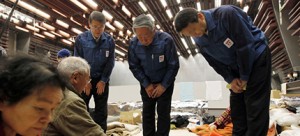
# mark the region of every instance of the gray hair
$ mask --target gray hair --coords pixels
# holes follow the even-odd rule
[[[134,34],[135,32],[135,28],[147,27],[151,30],[154,30],[155,24],[154,26],[154,21],[148,16],[144,14],[139,15],[138,18],[137,16],[133,22],[133,27],[132,27]]]
[[[57,68],[60,73],[68,77],[69,79],[75,71],[76,72],[77,72],[85,74],[89,74],[90,70],[90,67],[87,61],[79,57],[70,56],[72,57],[68,57],[63,59],[62,60],[58,65]]]
[[[102,15],[104,14],[98,11],[94,11],[90,14],[89,19],[89,24],[94,20],[99,22],[103,24],[107,23],[106,22],[106,19],[104,15]]]

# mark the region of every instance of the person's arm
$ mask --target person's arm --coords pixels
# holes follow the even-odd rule
[[[86,105],[83,100],[78,100],[71,103],[66,107],[64,112],[58,114],[62,114],[53,122],[52,123],[55,127],[62,135],[69,136],[74,136],[78,135],[82,136],[84,135],[89,136],[93,135],[96,136],[106,136],[106,135],[101,127],[96,123],[94,121],[86,109]]]
[[[110,38],[109,41],[109,54],[108,59],[103,72],[101,77],[101,81],[107,83],[114,67],[115,63],[115,43],[113,38]]]
[[[137,42],[131,41],[128,51],[128,58],[129,68],[133,74],[135,78],[139,81],[141,85],[145,88],[150,85],[150,81],[149,80],[146,76],[143,69],[142,68],[140,60],[139,60],[135,54],[134,47],[135,45],[136,47]]]
[[[83,51],[82,46],[80,40],[80,36],[77,36],[75,40],[74,49],[74,56],[83,57]]]
[[[227,28],[227,33],[229,34],[233,41],[236,47],[237,62],[239,67],[240,79],[246,81],[248,81],[255,59],[256,53],[253,47],[261,43],[257,43],[257,37],[253,36],[261,32],[257,30],[254,32],[256,28],[252,23],[251,19],[248,17],[246,13],[241,10],[231,7],[229,7],[224,14],[225,28]]]
[[[168,37],[168,38],[165,45],[166,46],[165,50],[166,54],[165,55],[167,62],[167,71],[161,83],[164,88],[166,89],[173,83],[178,72],[180,66],[179,65],[179,61],[177,53],[176,46],[174,40],[170,37]]]

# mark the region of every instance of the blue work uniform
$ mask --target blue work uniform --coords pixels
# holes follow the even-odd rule
[[[90,74],[92,81],[91,80],[92,87],[90,96],[85,94],[86,93],[82,93],[82,96],[86,103],[89,110],[89,102],[92,94],[94,96],[95,104],[95,109],[94,118],[95,122],[101,126],[104,131],[106,131],[107,125],[107,104],[109,89],[109,79],[113,69],[115,61],[115,46],[114,39],[107,33],[103,32],[98,40],[99,41],[95,40],[90,30],[85,32],[77,36],[75,43],[74,50],[74,55],[84,58],[89,64],[91,68],[90,70]],[[96,86],[99,81],[105,82],[106,84],[103,94],[99,95],[97,94],[97,90]]]
[[[203,10],[200,12],[204,14],[207,26],[207,33],[200,37],[192,37],[199,48],[200,52],[217,73],[218,73],[224,78],[227,83],[231,83],[235,77],[248,82],[247,83],[247,90],[240,94],[233,93],[231,90],[231,99],[230,104],[232,112],[231,116],[232,116],[234,126],[233,135],[241,136],[266,135],[268,129],[269,117],[269,107],[271,82],[271,67],[270,54],[264,33],[254,25],[250,17],[243,11],[239,8],[231,5],[226,5],[218,8],[207,10]],[[263,69],[259,67],[264,66]]]
[[[142,45],[136,36],[131,41],[128,52],[128,57],[129,67],[135,78],[140,82],[141,90],[141,95],[143,103],[143,135],[146,136],[164,136],[169,134],[170,128],[170,120],[171,102],[173,91],[175,78],[178,72],[179,66],[179,62],[177,53],[175,43],[172,37],[168,34],[164,32],[156,31],[153,40],[151,44],[147,46]],[[156,84],[161,83],[166,90],[160,97],[156,98],[150,98],[147,94],[145,90],[146,87],[151,84]],[[157,102],[157,110],[158,116],[157,131],[155,131],[155,108]]]

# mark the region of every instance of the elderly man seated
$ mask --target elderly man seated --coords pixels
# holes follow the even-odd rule
[[[43,135],[46,136],[58,135],[73,136],[84,136],[82,135],[91,136],[89,135],[98,136],[104,136],[106,135],[103,130],[98,124],[94,122],[87,110],[86,104],[80,96],[81,92],[83,91],[85,87],[90,81],[90,67],[88,63],[83,59],[79,57],[67,57],[60,62],[57,67],[59,72],[69,78],[68,79],[70,84],[67,86],[67,90],[65,92],[65,98],[59,106],[55,109],[53,119],[48,126],[44,131]]]

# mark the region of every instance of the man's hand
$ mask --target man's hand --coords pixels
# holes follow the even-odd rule
[[[85,87],[83,91],[88,97],[90,95],[90,91],[92,87],[91,83],[88,83]]]
[[[235,93],[241,93],[246,90],[247,81],[246,81],[240,79],[236,78],[229,84],[231,84],[231,88],[230,89]]]
[[[96,86],[97,90],[97,94],[100,95],[104,92],[105,87],[106,83],[102,81],[99,81]]]
[[[230,83],[231,85],[231,90],[235,93],[242,93],[243,91],[241,85],[242,87],[242,81],[240,79],[237,78],[233,79],[234,80]]]
[[[146,93],[147,93],[148,97],[153,98],[151,97],[154,89],[154,85],[152,84],[148,85],[145,89]]]
[[[157,84],[157,85],[154,90],[152,94],[152,98],[156,98],[161,96],[165,91],[166,90],[161,84]]]

